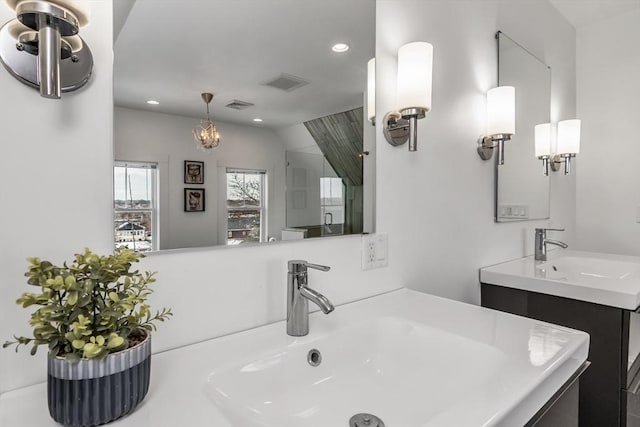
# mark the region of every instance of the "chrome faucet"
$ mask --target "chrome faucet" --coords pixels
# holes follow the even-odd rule
[[[287,286],[287,334],[291,336],[304,336],[308,334],[309,330],[309,318],[308,301],[311,301],[320,307],[324,314],[328,314],[334,310],[334,307],[328,299],[316,291],[308,287],[308,268],[324,271],[329,271],[331,267],[309,263],[305,260],[290,260],[288,263]]]
[[[560,241],[552,240],[546,238],[546,231],[565,231],[565,229],[538,228],[535,229],[535,261],[547,261],[547,244],[555,245],[566,249],[569,246],[565,243]]]

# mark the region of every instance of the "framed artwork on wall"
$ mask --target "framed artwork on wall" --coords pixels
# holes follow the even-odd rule
[[[205,189],[201,188],[184,188],[184,212],[205,212]]]
[[[184,184],[204,184],[204,162],[198,161],[184,160]]]

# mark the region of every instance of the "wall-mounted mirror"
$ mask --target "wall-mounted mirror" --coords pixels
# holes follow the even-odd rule
[[[116,246],[128,246],[142,251],[221,245],[228,245],[372,232],[373,200],[371,189],[374,163],[364,153],[375,149],[374,128],[366,119],[366,68],[375,51],[375,2],[370,0],[207,0],[137,0],[114,16],[126,16],[126,22],[115,22],[114,65],[115,108],[114,231]],[[204,92],[212,92],[211,117],[220,132],[220,145],[208,153],[197,148],[191,131],[206,117],[206,105],[200,94]]]
[[[516,94],[516,124],[515,133],[510,141],[505,143],[505,163],[501,165],[496,164],[496,177],[495,218],[496,222],[506,222],[549,218],[549,205],[550,186],[549,177],[544,175],[541,161],[536,158],[534,143],[534,127],[539,124],[550,122],[551,69],[543,62],[507,36],[502,32],[498,32],[496,36],[498,43],[498,80],[500,86],[514,86]]]

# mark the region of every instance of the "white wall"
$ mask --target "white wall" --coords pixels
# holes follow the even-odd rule
[[[493,223],[493,165],[480,159],[476,153],[476,140],[485,130],[485,92],[496,85],[497,68],[495,31],[501,30],[552,67],[552,120],[575,116],[575,31],[548,2],[539,0],[501,1],[479,0],[458,1],[378,0],[376,13],[377,115],[379,119],[395,106],[397,48],[410,41],[429,41],[434,47],[433,94],[432,111],[419,123],[418,152],[409,153],[406,146],[395,148],[383,141],[382,126],[377,125],[377,230],[389,232],[390,267],[400,282],[416,289],[469,302],[479,302],[478,267],[533,253],[534,228],[546,225],[547,221],[498,224]],[[551,178],[551,215],[553,224],[567,227],[569,231],[557,237],[572,244],[575,209],[573,177],[554,174]]]
[[[226,242],[224,201],[226,191],[218,169],[228,167],[267,170],[268,182],[268,235],[280,239],[280,231],[285,225],[285,153],[283,144],[272,130],[221,122],[217,123],[221,136],[221,144],[212,152],[197,150],[190,132],[199,123],[199,119],[117,107],[114,115],[115,143],[115,159],[126,161],[154,161],[159,163],[160,187],[160,249],[166,249],[211,246]],[[205,212],[193,213],[184,212],[183,190],[187,187],[205,188]],[[204,175],[205,185],[184,184],[184,160],[204,161],[205,165]]]
[[[322,152],[310,133],[304,125],[301,123],[295,125],[279,128],[275,132],[285,146],[285,151],[305,152],[323,155]]]
[[[29,290],[24,275],[27,266],[26,257],[35,256],[60,262],[86,246],[101,252],[111,251],[113,235],[110,227],[112,204],[110,197],[112,185],[112,114],[112,7],[110,1],[94,0],[90,2],[92,22],[79,33],[91,48],[95,62],[94,73],[88,86],[77,92],[62,95],[61,101],[39,97],[39,92],[21,83],[0,66],[0,140],[3,146],[0,161],[0,193],[3,205],[0,215],[0,268],[3,277],[0,283],[0,342],[7,340],[15,333],[22,335],[30,333],[27,311],[18,307],[14,302],[21,293]],[[0,392],[44,379],[46,370],[46,349],[41,349],[38,356],[30,357],[27,350],[17,354],[12,350],[0,350]],[[3,1],[0,7],[0,24],[16,17]]]
[[[581,149],[577,159],[577,241],[579,249],[640,256],[640,190],[640,141],[638,121],[640,117],[640,52],[638,46],[640,39],[640,8],[630,12],[592,24],[583,25],[577,29],[577,116],[582,120]]]

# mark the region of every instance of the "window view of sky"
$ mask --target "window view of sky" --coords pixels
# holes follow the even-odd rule
[[[136,167],[123,167],[119,166],[114,168],[114,200],[150,200],[152,196],[152,181],[151,183],[152,170],[148,169]],[[125,181],[128,176],[129,182]]]

